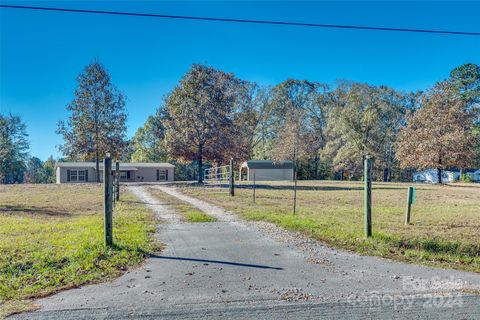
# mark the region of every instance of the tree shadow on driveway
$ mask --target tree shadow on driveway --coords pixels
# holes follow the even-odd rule
[[[220,264],[236,266],[252,268],[266,269],[279,270],[284,270],[283,268],[279,267],[275,267],[263,265],[251,264],[240,263],[234,262],[215,260],[204,259],[192,258],[181,257],[167,256],[161,256],[152,254],[148,257],[155,259],[175,260],[180,261],[187,261],[196,262],[209,263]]]

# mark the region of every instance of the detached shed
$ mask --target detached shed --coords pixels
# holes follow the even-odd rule
[[[270,160],[251,160],[243,163],[240,167],[240,181],[253,181],[255,176],[255,181],[280,181],[284,180],[293,181],[293,165],[292,161],[282,161],[274,162]]]

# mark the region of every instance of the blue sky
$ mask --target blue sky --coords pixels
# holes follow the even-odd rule
[[[56,146],[62,143],[61,137],[55,134],[56,123],[68,117],[65,107],[72,98],[76,84],[75,77],[97,56],[110,72],[115,85],[127,95],[128,123],[128,135],[132,137],[136,130],[160,104],[162,98],[178,81],[192,63],[203,63],[234,73],[241,78],[268,85],[276,84],[288,78],[306,79],[330,83],[338,79],[347,79],[374,84],[385,84],[401,90],[425,89],[448,76],[450,69],[467,62],[480,63],[480,37],[326,29],[295,27],[170,20],[146,18],[31,11],[1,8],[0,13],[0,112],[19,114],[27,124],[31,145],[31,154],[45,160],[49,155],[60,156]],[[13,4],[107,10],[119,10],[165,14],[296,21],[330,24],[342,24],[469,31],[480,32],[480,2],[380,2],[339,2],[275,2],[271,1],[251,2],[179,2],[126,2],[1,1],[2,4]]]

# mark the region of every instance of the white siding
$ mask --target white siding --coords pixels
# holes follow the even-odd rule
[[[428,169],[430,170],[426,170],[419,172],[415,172],[413,175],[413,182],[430,183],[438,183],[438,173],[436,169]],[[445,183],[449,182],[453,182],[459,179],[459,172],[451,171],[442,171],[442,181]]]
[[[478,170],[474,172],[466,173],[466,175],[470,176],[474,182],[480,182],[480,170]]]
[[[56,169],[56,183],[59,184],[61,183],[61,178],[60,173],[61,169],[62,168],[58,167]]]

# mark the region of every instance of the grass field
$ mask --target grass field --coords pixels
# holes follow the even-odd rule
[[[124,194],[114,210],[114,249],[104,248],[103,199],[100,185],[13,185],[0,187],[0,298],[4,303],[0,307],[0,316],[29,307],[23,300],[29,298],[47,295],[58,290],[107,279],[117,276],[131,266],[141,263],[148,252],[153,252],[157,248],[151,234],[155,231],[156,222],[152,213],[137,203],[136,199],[131,194]]]
[[[252,200],[252,191],[244,184],[235,190],[235,197],[230,197],[226,189],[206,187],[183,187],[183,192],[223,207],[250,220],[258,220],[271,222],[281,227],[302,232],[313,238],[320,240],[332,246],[346,249],[363,254],[379,256],[414,263],[480,272],[480,184],[454,184],[445,186],[429,185],[417,185],[416,200],[412,208],[411,225],[404,225],[407,188],[411,184],[389,183],[374,183],[372,201],[373,238],[365,240],[363,236],[363,184],[359,182],[315,181],[300,181],[297,197],[297,215],[292,215],[292,184],[287,182],[283,183],[268,183],[256,188],[256,204]]]
[[[217,220],[213,217],[207,215],[200,210],[188,203],[168,194],[161,191],[155,188],[148,188],[149,192],[153,194],[157,198],[161,200],[163,204],[170,206],[178,213],[182,215],[185,221],[192,222],[213,222]]]

